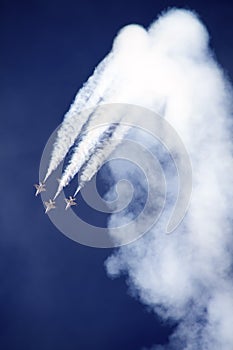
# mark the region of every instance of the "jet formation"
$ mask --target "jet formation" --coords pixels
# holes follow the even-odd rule
[[[77,205],[75,196],[76,196],[80,190],[81,188],[81,186],[79,186],[74,195],[74,196],[70,196],[67,198],[65,198],[66,205],[65,210],[69,209],[70,207],[75,206]],[[49,199],[49,201],[45,201],[44,204],[46,208],[45,210],[45,214],[46,214],[51,210],[56,208],[55,201],[55,196],[53,199]],[[46,187],[45,182],[39,182],[39,184],[34,184],[34,186],[36,189],[35,196],[38,196],[41,192],[45,192],[46,191]]]

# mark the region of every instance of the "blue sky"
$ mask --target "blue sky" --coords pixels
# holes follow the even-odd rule
[[[233,16],[232,5],[227,1],[215,2],[183,1],[93,1],[25,1],[0,1],[1,68],[1,145],[0,149],[2,170],[1,175],[0,248],[0,347],[4,350],[39,350],[116,349],[139,350],[143,347],[166,342],[171,330],[167,325],[162,325],[157,318],[135,299],[130,296],[124,277],[114,280],[108,279],[103,263],[113,250],[87,248],[71,241],[60,233],[43,213],[43,207],[39,199],[35,200],[32,186],[38,179],[39,162],[43,148],[49,136],[61,121],[63,116],[76,92],[91,73],[96,65],[110,50],[113,38],[121,27],[130,23],[137,23],[148,26],[162,10],[172,6],[184,7],[196,10],[206,25],[211,35],[211,44],[220,63],[232,79],[233,75],[231,42],[233,31]]]

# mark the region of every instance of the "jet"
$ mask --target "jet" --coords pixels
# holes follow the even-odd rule
[[[56,208],[55,203],[56,202],[51,199],[50,198],[48,202],[44,202],[44,203],[46,207],[45,213],[49,213],[47,212],[50,211],[52,209]]]
[[[66,206],[65,210],[66,210],[72,206],[73,206],[78,204],[74,201],[77,199],[73,198],[75,197],[69,196],[69,198],[65,198],[65,202],[67,203]]]
[[[34,186],[36,189],[36,191],[35,196],[36,196],[42,192],[46,191],[45,184],[44,182],[39,182],[39,184],[34,184]]]

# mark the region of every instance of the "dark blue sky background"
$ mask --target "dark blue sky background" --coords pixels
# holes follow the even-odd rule
[[[232,48],[233,26],[233,6],[230,1],[179,1],[121,0],[117,1],[91,0],[60,0],[20,1],[0,0],[0,34],[1,38],[0,69],[1,136],[0,141],[1,168],[0,251],[0,350],[71,350],[84,349],[139,350],[144,346],[165,342],[169,334],[169,329],[157,321],[155,316],[136,300],[129,295],[127,286],[123,277],[112,281],[105,275],[104,262],[113,250],[95,249],[82,246],[70,240],[57,231],[43,211],[43,207],[40,199],[35,200],[32,186],[38,179],[39,162],[43,148],[49,136],[61,121],[63,116],[76,92],[91,73],[96,65],[110,50],[113,38],[121,27],[132,22],[148,26],[161,11],[172,6],[184,7],[196,10],[206,24],[211,36],[211,44],[215,51],[218,60],[232,79],[233,75],[233,53]]]

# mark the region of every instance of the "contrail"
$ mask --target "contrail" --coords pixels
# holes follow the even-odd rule
[[[89,160],[84,167],[84,168],[81,173],[80,178],[80,182],[75,194],[75,196],[80,189],[80,188],[84,186],[85,183],[90,181],[97,172],[102,165],[108,158],[111,154],[122,141],[124,137],[127,133],[130,128],[129,126],[125,125],[118,125],[115,129],[112,134],[112,136],[107,139],[105,139],[95,151]]]
[[[44,181],[45,182],[54,170],[55,170],[66,155],[69,149],[74,143],[80,132],[90,116],[87,109],[101,102],[103,94],[105,93],[106,86],[106,82],[109,83],[113,77],[113,72],[111,72],[112,65],[114,61],[114,54],[110,53],[96,68],[93,75],[91,76],[83,87],[76,96],[74,101],[69,110],[66,114],[63,122],[57,134],[57,138],[54,145],[49,166]],[[106,74],[109,79],[104,79]],[[85,108],[85,112],[81,112],[84,110]]]
[[[84,139],[78,143],[79,144],[75,147],[74,152],[68,165],[65,170],[64,174],[63,174],[61,180],[60,178],[58,189],[54,197],[55,200],[57,196],[58,196],[64,187],[68,185],[70,181],[78,172],[83,165],[90,157],[93,152],[94,152],[96,144],[100,141],[101,136],[103,135],[106,130],[106,126],[102,126],[97,129],[93,130],[84,137]]]
[[[105,143],[105,139],[109,137],[109,128],[111,131],[111,126],[109,126],[109,122],[111,119],[111,123],[115,123],[119,122],[122,118],[121,111],[120,107],[115,109],[114,112],[111,108],[108,112],[108,107],[104,108],[104,105],[100,109],[97,107],[90,117],[88,122],[84,130],[84,134],[82,139],[75,148],[72,156],[59,183],[58,189],[54,197],[54,200],[58,196],[64,187],[68,185],[70,181],[78,172],[85,162],[87,162],[93,153],[94,152],[98,144],[100,145],[98,147]],[[101,124],[99,126],[99,120],[101,120]],[[93,171],[97,171],[94,168]]]
[[[82,131],[90,117],[89,113],[91,113],[89,109],[104,103],[121,102],[135,102],[138,100],[128,101],[127,94],[127,88],[124,87],[130,84],[129,76],[134,74],[135,66],[135,62],[139,61],[144,49],[145,43],[147,36],[145,29],[137,25],[129,25],[121,31],[114,41],[112,50],[106,57],[97,67],[94,72],[82,89],[77,94],[74,101],[69,110],[65,115],[63,123],[58,131],[57,138],[54,145],[49,166],[43,182],[45,182],[51,174],[65,157],[68,151]]]

